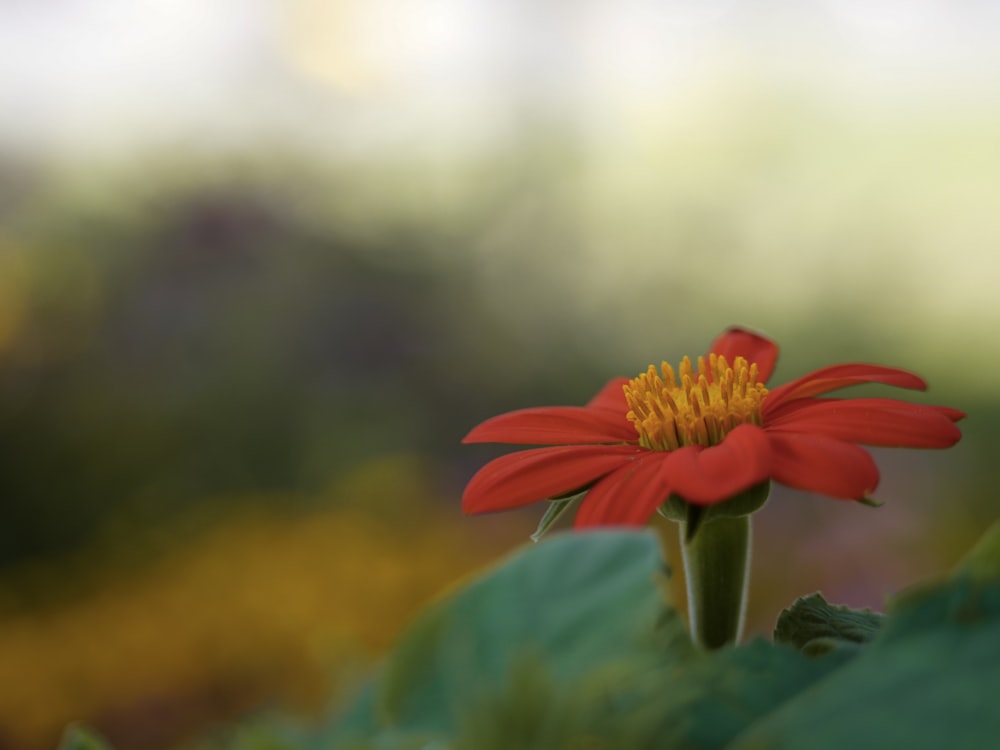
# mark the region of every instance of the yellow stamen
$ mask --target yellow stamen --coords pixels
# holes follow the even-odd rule
[[[641,445],[654,450],[674,450],[686,445],[716,445],[734,428],[744,423],[762,424],[760,408],[768,392],[763,383],[758,383],[759,370],[757,365],[739,356],[731,366],[723,356],[712,354],[706,359],[699,356],[696,368],[688,356],[683,359],[676,373],[667,362],[661,364],[662,378],[653,365],[623,387],[629,410],[627,416],[635,425]]]

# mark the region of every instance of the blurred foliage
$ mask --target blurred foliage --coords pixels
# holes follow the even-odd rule
[[[559,191],[540,196],[556,174],[578,170],[571,145],[553,150],[571,154],[556,166],[541,146],[508,163],[498,157],[465,167],[464,180],[492,168],[491,180],[451,214],[425,213],[452,200],[456,179],[426,192],[443,192],[438,201],[419,201],[413,175],[379,173],[396,195],[393,211],[371,214],[374,188],[358,169],[323,177],[301,163],[263,160],[240,165],[150,164],[151,182],[137,181],[133,173],[76,187],[26,187],[0,232],[0,492],[6,520],[0,529],[0,568],[36,557],[61,554],[94,540],[109,522],[141,528],[213,501],[271,490],[305,491],[309,497],[357,462],[381,453],[416,450],[467,473],[490,449],[458,449],[458,440],[479,418],[520,405],[581,402],[610,375],[642,369],[649,360],[703,346],[728,320],[650,320],[620,336],[589,302],[573,294],[571,207]],[[784,340],[781,374],[840,358],[883,360],[893,344],[876,331],[871,338],[841,311],[826,324],[840,336],[793,328],[798,339]],[[972,473],[997,472],[993,461],[983,460],[999,441],[987,418],[966,428],[979,431]],[[933,398],[979,408],[938,380]],[[528,215],[516,214],[528,191],[535,202]],[[623,352],[640,332],[647,343]],[[483,247],[491,237],[502,244],[498,253]],[[532,258],[545,245],[545,263]]]
[[[554,315],[529,341],[515,341],[479,299],[481,280],[450,239],[412,218],[377,226],[353,223],[321,224],[297,206],[305,187],[273,168],[204,182],[161,174],[156,187],[143,185],[107,205],[91,187],[80,195],[45,196],[22,210],[0,233],[0,478],[6,521],[0,529],[0,566],[70,550],[92,539],[108,521],[141,527],[203,505],[205,497],[224,498],[270,490],[315,491],[358,462],[375,455],[415,449],[429,455],[455,456],[457,442],[472,423],[526,391],[552,398],[571,385],[582,400],[599,376],[581,353],[567,347],[558,355],[571,380],[538,356],[547,336],[564,325]],[[330,204],[356,200],[350,184],[331,188]]]

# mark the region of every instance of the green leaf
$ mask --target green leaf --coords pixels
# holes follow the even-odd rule
[[[647,730],[647,746],[654,748],[723,748],[758,719],[776,710],[830,674],[851,658],[849,654],[835,654],[818,659],[812,659],[789,647],[756,640],[742,646],[701,653],[700,659],[687,664],[668,666],[650,677],[643,687],[640,708],[620,720],[621,726],[634,726],[639,716],[651,724]]]
[[[606,679],[585,679],[570,685],[558,685],[548,672],[544,661],[525,657],[514,662],[507,683],[500,692],[487,695],[468,704],[463,711],[457,736],[451,750],[548,750],[582,745],[581,740],[585,737],[588,750],[603,748],[629,750],[634,747],[617,727],[607,709],[609,692]]]
[[[508,695],[520,701],[525,691],[511,687],[526,664],[534,668],[543,684],[552,684],[556,695],[567,695],[587,680],[601,682],[605,693],[620,678],[622,661],[645,664],[652,649],[680,658],[693,653],[681,615],[663,603],[669,589],[658,538],[650,531],[601,531],[557,535],[520,550],[458,591],[428,608],[410,627],[392,651],[375,683],[326,735],[334,744],[361,741],[364,747],[391,735],[410,734],[443,739],[454,737],[460,726],[467,726],[470,712]]]
[[[842,664],[845,658],[810,659],[790,648],[761,642],[710,654],[693,650],[684,621],[674,608],[663,605],[669,589],[658,541],[650,532],[601,532],[558,535],[515,555],[489,573],[427,610],[400,640],[372,691],[349,713],[337,739],[353,738],[375,748],[375,740],[412,736],[454,743],[455,750],[568,747],[583,741],[612,750],[651,747],[722,747],[752,722]]]
[[[89,729],[76,724],[68,726],[64,733],[59,746],[59,750],[111,750],[111,746],[106,743],[101,737]]]
[[[664,580],[657,544],[651,535],[614,532],[557,536],[518,555],[430,609],[403,638],[354,720],[356,745],[325,741],[314,746],[358,747],[367,750],[404,750],[413,741],[444,750],[542,750],[583,747],[608,750],[805,748],[827,750],[902,747],[912,750],[991,748],[1000,734],[1000,713],[993,708],[1000,674],[1000,533],[993,531],[948,581],[911,590],[892,601],[888,617],[831,606],[818,596],[803,598],[782,617],[777,644],[760,641],[708,653],[693,651],[676,610],[663,606],[654,582]]]
[[[774,642],[790,645],[814,656],[837,647],[852,647],[869,642],[876,636],[885,619],[884,615],[868,610],[853,610],[840,605],[830,605],[818,592],[797,601],[779,615],[774,632]]]
[[[641,639],[650,637],[664,605],[653,579],[663,566],[659,542],[652,532],[599,532],[563,534],[516,554],[493,572],[427,611],[405,635],[389,659],[381,681],[377,709],[388,724],[415,729],[450,731],[457,725],[460,701],[500,690],[507,681],[513,661],[526,657],[542,659],[556,683],[568,684],[612,659],[634,652]]]
[[[923,750],[993,747],[1000,736],[1000,711],[996,711],[996,696],[1000,687],[1000,565],[1000,535],[994,527],[950,580],[910,590],[892,601],[886,623],[877,637],[841,668],[751,727],[732,746],[732,750],[809,747],[818,750],[841,750],[845,747],[900,747]]]
[[[956,575],[966,574],[976,580],[987,580],[1000,581],[1000,521],[993,524],[959,564]]]

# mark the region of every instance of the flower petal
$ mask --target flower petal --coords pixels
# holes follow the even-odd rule
[[[739,327],[731,327],[718,337],[710,347],[709,352],[724,356],[731,365],[737,356],[742,356],[749,362],[758,364],[758,382],[766,382],[772,373],[776,363],[779,351],[777,345],[769,339],[761,335]]]
[[[539,407],[514,411],[493,417],[473,428],[464,439],[462,443],[498,443],[556,445],[572,445],[610,443],[637,442],[637,434],[633,425],[626,417],[624,411],[615,415],[606,410],[590,409],[583,407]]]
[[[620,467],[645,450],[636,446],[562,446],[526,450],[500,457],[487,464],[474,475],[466,487],[462,500],[463,511],[467,513],[479,513],[513,508],[579,490]]]
[[[930,407],[945,416],[953,422],[959,421],[965,418],[967,414],[960,410],[949,407],[934,405],[930,406]]]
[[[879,477],[878,469],[869,453],[861,447],[825,436],[775,431],[768,431],[767,435],[772,448],[773,462],[772,475],[775,480],[790,487],[823,494],[838,498],[860,500],[871,494],[878,485]]]
[[[806,398],[849,386],[865,383],[878,383],[916,390],[926,390],[926,383],[919,376],[901,369],[861,363],[849,363],[830,366],[816,370],[800,378],[772,389],[765,399],[762,408],[762,413],[765,418],[782,404],[793,399]]]
[[[955,444],[961,437],[961,433],[947,413],[942,413],[938,407],[915,404],[887,398],[859,398],[855,399],[809,399],[787,403],[789,407],[770,416],[767,421],[767,427],[789,432],[817,434],[843,441],[878,446],[924,448],[944,448]]]
[[[660,469],[668,454],[662,451],[650,451],[639,456],[602,479],[588,491],[577,512],[574,528],[609,525],[643,525],[655,512],[657,507],[669,497],[669,491]]]
[[[604,409],[613,410],[623,415],[627,413],[629,409],[624,395],[623,386],[629,382],[628,378],[618,377],[609,381],[585,406],[589,409]]]
[[[720,444],[710,447],[690,446],[671,452],[669,460],[663,466],[665,481],[673,492],[691,503],[705,505],[723,501],[770,477],[771,465],[771,450],[770,443],[763,429],[751,424],[744,424],[731,431]]]

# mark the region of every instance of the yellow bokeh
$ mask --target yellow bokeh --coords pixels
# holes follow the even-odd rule
[[[85,599],[0,619],[0,660],[6,674],[19,677],[0,681],[0,722],[18,748],[50,748],[67,722],[82,720],[98,725],[115,716],[166,699],[196,703],[214,692],[227,694],[231,713],[277,703],[312,713],[344,689],[350,689],[424,602],[440,590],[524,537],[522,529],[463,521],[457,513],[409,504],[406,523],[358,506],[391,486],[397,497],[407,489],[393,482],[406,476],[410,465],[392,460],[367,465],[332,490],[355,492],[351,507],[292,517],[260,513],[227,519],[223,525],[185,540],[183,531],[171,553],[139,571],[113,574]],[[197,728],[195,716],[189,725],[169,726],[160,738],[175,741]],[[382,487],[364,479],[381,475]]]

